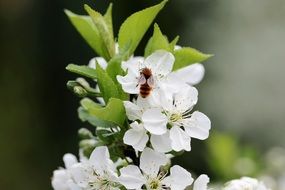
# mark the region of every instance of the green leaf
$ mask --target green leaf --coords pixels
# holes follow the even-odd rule
[[[114,82],[117,87],[118,92],[120,100],[128,100],[129,98],[128,94],[125,93],[122,88],[121,84],[119,83],[118,82],[116,78],[117,75],[126,75],[121,67],[121,62],[123,61],[124,57],[120,55],[118,55],[109,61],[109,62],[106,70],[108,74]]]
[[[173,53],[175,49],[175,47],[176,45],[179,40],[179,36],[176,36],[170,43],[170,48]]]
[[[96,134],[100,140],[104,142],[105,144],[109,144],[113,142],[115,140],[113,136],[114,136],[114,133],[109,130],[105,129],[100,129],[98,130],[97,128],[96,133]]]
[[[92,21],[92,20],[89,16],[81,15],[74,14],[74,13],[68,10],[65,10],[66,15],[67,15],[71,22],[80,34],[85,40],[92,48],[97,54],[105,58],[109,57],[108,56],[104,43],[104,42],[101,37],[98,30]]]
[[[171,51],[170,46],[170,45],[167,38],[162,33],[158,25],[156,23],[154,26],[154,30],[153,35],[150,39],[145,49],[145,57],[146,57],[157,50],[158,50],[162,49],[167,51]]]
[[[107,68],[106,70],[109,75],[113,80],[116,83],[118,83],[116,77],[118,75],[123,75],[125,74],[122,68],[121,67],[121,63],[128,58],[128,50],[127,50],[129,46],[128,45],[126,51],[123,51],[123,53],[118,54],[111,59],[108,63]]]
[[[112,123],[111,128],[113,125],[117,125],[121,127],[123,127],[126,117],[125,113],[125,109],[122,101],[118,99],[112,97],[106,107],[101,107],[99,106],[91,100],[86,98],[85,97],[82,101],[81,99],[81,105],[90,115],[99,120],[100,121],[94,120],[94,123],[97,122],[101,121],[105,123]],[[110,126],[101,125],[101,123],[98,123],[98,126],[103,127],[110,127]]]
[[[168,0],[164,0],[159,4],[145,9],[135,13],[128,17],[121,26],[119,31],[118,40],[120,51],[121,52],[126,50],[125,46],[129,46],[129,56],[133,53],[141,40],[149,27],[158,13],[163,8],[167,1]]]
[[[121,64],[123,60],[123,58],[119,55],[116,56],[109,61],[107,66],[106,70],[109,75],[113,80],[114,81],[116,81],[116,76],[119,75],[123,75],[124,73],[123,69],[121,68]]]
[[[105,17],[103,16],[98,12],[92,9],[92,8],[85,4],[85,6],[84,4],[85,9],[92,19],[92,20],[99,32],[99,34],[101,38],[104,42],[105,48],[106,48],[108,53],[106,59],[107,61],[111,59],[115,54],[115,44],[113,34],[113,27],[111,26],[112,22],[110,16],[111,18],[111,13],[110,13],[112,9],[112,5],[110,5]]]
[[[120,99],[121,97],[118,89],[117,86],[112,79],[105,70],[104,71],[98,63],[97,63],[96,67],[96,71],[98,79],[98,84],[100,91],[102,94],[103,98],[106,103],[108,103],[108,102],[111,97],[118,98]]]
[[[106,128],[115,127],[115,124],[114,123],[102,120],[97,117],[96,116],[89,113],[88,110],[87,110],[81,106],[81,107],[78,108],[78,115],[81,121],[86,122],[86,121],[92,125],[96,127],[98,126]]]
[[[97,77],[96,70],[87,66],[83,65],[81,66],[73,64],[69,64],[66,68],[66,70],[67,70],[74,73],[87,77],[92,79],[96,79]]]
[[[114,38],[113,29],[112,13],[113,4],[111,2],[104,16],[105,21],[107,25],[109,31],[112,37],[113,38]]]
[[[192,48],[186,47],[187,48],[182,48],[178,50],[177,49],[174,53],[175,58],[175,62],[173,67],[173,71],[187,66],[196,63],[201,62],[206,60],[212,56],[211,54],[205,54],[197,50]]]

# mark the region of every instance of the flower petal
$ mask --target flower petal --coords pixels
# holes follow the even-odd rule
[[[101,57],[94,57],[96,58],[92,58],[89,62],[88,66],[91,68],[96,69],[96,62],[105,70],[107,66],[107,63],[105,59]]]
[[[165,76],[171,72],[175,59],[173,55],[169,52],[162,50],[157,50],[159,51],[155,51],[154,53],[147,57],[143,65],[144,66],[151,69],[153,74],[155,76],[160,78]]]
[[[125,134],[123,140],[125,144],[133,146],[134,149],[138,151],[143,151],[149,138],[148,137],[145,130],[142,126],[140,128],[139,125],[137,122],[135,122],[131,124],[132,129],[129,129]]]
[[[166,156],[163,154],[155,151],[149,148],[145,148],[141,155],[140,160],[140,167],[143,172],[148,175],[154,177],[156,177],[158,173],[160,167],[167,164],[168,160]]]
[[[176,126],[175,126],[170,129],[170,138],[172,142],[171,145],[173,149],[173,150],[178,151],[184,150],[189,151],[191,150],[190,142],[191,140],[187,133],[185,132],[180,128]]]
[[[69,179],[68,175],[66,171],[67,170],[61,169],[57,170],[56,169],[53,173],[52,182],[52,186],[54,190],[64,190],[68,188],[66,183]]]
[[[80,187],[85,188],[87,187],[89,182],[89,178],[92,174],[92,169],[88,167],[87,167],[81,163],[79,163],[72,166],[69,171],[70,171],[71,175],[74,180]]]
[[[209,182],[209,177],[207,175],[203,174],[199,176],[195,181],[193,186],[193,190],[207,190],[207,185]]]
[[[125,61],[122,62],[122,69],[125,71],[129,70],[128,71],[132,70],[131,71],[131,72],[136,73],[136,72],[139,73],[140,66],[143,62],[144,61],[144,57],[138,56],[134,56],[136,57],[131,57],[129,60]]]
[[[126,109],[126,114],[129,120],[133,120],[131,121],[137,120],[141,120],[142,113],[142,109],[140,107],[133,103],[129,101],[124,101],[123,104],[124,102],[125,111]]]
[[[185,82],[186,83],[190,85],[195,85],[199,83],[200,83],[203,78],[205,73],[205,69],[203,65],[199,63],[196,63],[180,69],[174,72],[173,71],[173,76],[174,75]]]
[[[211,127],[211,123],[208,117],[204,114],[200,112],[196,111],[194,111],[190,119],[185,119],[184,123],[184,127],[187,134],[191,137],[196,138],[202,140],[207,139],[209,135],[209,131]]]
[[[121,84],[124,91],[131,94],[138,94],[139,92],[138,80],[137,78],[138,76],[130,72],[127,72],[129,73],[125,76],[121,76],[119,75],[116,77],[119,83]]]
[[[192,184],[193,180],[192,176],[191,175],[188,171],[181,167],[177,165],[174,165],[170,170],[170,176],[169,176],[162,180],[162,183],[166,185],[166,186],[171,188],[171,190],[182,190],[186,188],[188,186]]]
[[[167,121],[167,117],[163,114],[162,113],[160,109],[156,108],[146,110],[143,114],[142,117],[143,124],[146,130],[148,130],[151,134],[160,135],[161,135],[167,132],[167,127],[166,129]]]
[[[169,136],[169,132],[164,133],[166,134],[160,135],[151,135],[151,137],[150,141],[154,150],[160,152],[164,152],[162,153],[168,152],[172,150],[171,145],[171,141]]]
[[[101,147],[96,147],[91,154],[89,160],[89,162],[96,171],[97,172],[101,174],[105,173],[106,171],[110,169],[110,157],[108,149],[106,146],[99,146]]]
[[[73,165],[77,163],[78,163],[76,156],[75,156],[72,154],[68,153],[63,156],[63,160],[65,165],[65,169],[66,167],[67,169],[71,167]]]
[[[136,166],[132,165],[128,165],[128,166],[121,169],[120,170],[121,176],[120,174],[119,181],[122,185],[123,185],[128,189],[137,189],[141,188],[142,185],[145,184],[145,180],[146,181],[144,177],[141,173],[140,169]]]
[[[175,95],[174,100],[174,104],[176,108],[179,112],[185,112],[191,110],[196,103],[197,103],[198,99],[198,92],[196,88],[191,86],[186,85],[176,94]]]

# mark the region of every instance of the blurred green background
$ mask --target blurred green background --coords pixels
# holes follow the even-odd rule
[[[285,100],[285,73],[285,1],[281,0],[171,0],[159,15],[156,21],[163,32],[171,39],[180,34],[180,45],[191,46],[216,56],[205,63],[206,75],[202,83],[197,86],[200,92],[198,109],[205,113],[211,118],[213,127],[210,139],[204,142],[192,140],[192,151],[174,160],[199,174],[208,172],[213,181],[218,179],[222,181],[241,174],[225,172],[235,159],[227,157],[250,157],[258,165],[262,160],[266,151],[275,146],[284,147],[285,143]],[[51,189],[50,180],[53,170],[63,164],[61,160],[63,154],[67,152],[77,153],[77,130],[88,124],[82,124],[77,117],[77,108],[79,99],[66,89],[65,82],[76,77],[64,70],[68,63],[86,64],[95,54],[82,39],[72,26],[62,10],[66,8],[84,15],[83,3],[87,3],[103,13],[110,2],[109,0],[0,0],[0,190],[46,190]],[[155,0],[114,0],[114,26],[116,33],[120,25],[127,16],[136,11],[159,2]],[[151,29],[137,52],[141,53],[147,38],[152,34]],[[247,166],[245,162],[241,162],[239,169]],[[255,176],[255,170],[248,173]]]

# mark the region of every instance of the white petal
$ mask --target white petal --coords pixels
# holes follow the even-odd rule
[[[62,169],[58,169],[60,170],[55,170],[53,173],[52,182],[52,186],[54,190],[65,190],[67,189],[67,185],[66,182],[67,182],[69,178],[67,173],[66,170]]]
[[[97,172],[101,174],[110,169],[110,157],[108,149],[106,146],[99,146],[101,147],[96,147],[91,154],[89,160],[89,162],[96,171]]]
[[[73,165],[77,163],[78,163],[77,158],[72,154],[68,153],[64,155],[63,158],[64,163],[66,168],[68,169],[69,168]]]
[[[144,57],[138,56],[134,56],[136,57],[131,57],[129,60],[125,61],[122,62],[122,68],[124,71],[131,70],[135,73],[135,72],[139,73],[140,66],[143,62],[144,61]]]
[[[152,146],[154,149],[156,151],[166,153],[164,152],[168,152],[172,150],[171,145],[171,141],[169,136],[169,132],[164,133],[166,134],[160,135],[151,135],[151,139],[150,139]]]
[[[124,91],[131,94],[137,94],[139,93],[139,89],[137,76],[129,72],[126,76],[119,76],[119,75],[116,77],[118,82],[121,84]]]
[[[133,120],[131,121],[137,120],[141,120],[142,113],[142,109],[140,107],[133,103],[129,101],[124,101],[123,104],[124,102],[125,111],[126,109],[126,114],[129,120]]]
[[[183,190],[188,186],[192,184],[193,180],[192,176],[191,178],[191,173],[188,172],[188,171],[181,167],[177,165],[174,165],[170,170],[170,176],[166,177],[163,181],[162,179],[162,183],[166,185],[166,186],[171,188],[171,190]]]
[[[196,138],[202,140],[206,139],[209,135],[209,131],[211,127],[211,123],[208,117],[204,114],[200,112],[196,111],[194,111],[190,119],[185,119],[184,126],[185,130],[190,137]]]
[[[177,93],[187,85],[188,84],[185,84],[183,80],[182,80],[178,77],[177,77],[171,73],[162,79],[158,81],[158,86],[169,94],[172,94]]]
[[[197,88],[186,85],[176,94],[175,95],[174,100],[175,100],[174,104],[176,108],[176,110],[179,110],[179,112],[183,112],[191,110],[196,103],[197,103],[198,99],[198,93]]]
[[[151,93],[150,96],[149,96],[145,98],[140,97],[142,96],[138,96],[137,100],[136,104],[137,102],[137,106],[139,106],[142,110],[146,110],[152,108],[152,107],[156,107],[156,105],[153,99],[153,93]]]
[[[175,59],[173,55],[169,52],[162,50],[158,50],[146,58],[146,59],[143,65],[148,68],[150,68],[155,76],[160,78],[161,77],[165,76],[171,72]]]
[[[203,65],[199,63],[196,63],[180,69],[174,72],[173,74],[182,80],[186,83],[190,85],[195,85],[199,83],[200,83],[203,78],[205,73],[205,69]]]
[[[122,185],[123,185],[128,189],[137,189],[141,188],[142,185],[145,184],[145,179],[143,175],[142,175],[140,170],[137,166],[131,165],[128,166],[121,169],[120,170],[121,176],[120,174],[119,181]]]
[[[170,138],[172,142],[171,144],[173,149],[173,150],[178,151],[184,150],[189,151],[191,150],[190,142],[191,140],[187,133],[186,133],[180,128],[176,126],[175,126],[170,129]]]
[[[104,69],[106,69],[107,65],[107,63],[105,59],[101,57],[94,57],[96,58],[92,58],[89,62],[88,66],[91,68],[96,69],[96,62]]]
[[[69,179],[67,182],[68,187],[69,189],[67,190],[82,190],[82,188],[77,185],[72,179]]]
[[[193,186],[193,190],[207,190],[207,185],[209,182],[209,177],[207,175],[203,174],[199,176],[195,181]]]
[[[128,130],[125,134],[123,140],[125,144],[133,146],[134,149],[138,151],[143,151],[149,138],[148,137],[145,130],[142,126],[140,128],[139,125],[137,122],[135,122],[131,124],[133,127],[133,128]]]
[[[167,117],[163,114],[162,114],[160,109],[156,108],[146,110],[143,114],[142,117],[143,124],[146,130],[148,130],[151,134],[160,135],[161,135],[167,132],[167,127],[166,129],[167,121]]]
[[[73,165],[69,170],[72,176],[72,177],[77,184],[81,187],[86,188],[88,186],[89,178],[92,174],[92,170],[91,168],[86,166],[81,163],[80,163]]]
[[[149,148],[145,148],[141,155],[140,160],[140,167],[144,173],[153,177],[156,177],[158,173],[160,167],[166,165],[168,161],[167,157],[163,154],[155,151]]]
[[[161,86],[161,88],[153,90],[152,96],[151,96],[155,106],[157,107],[161,107],[165,110],[172,110],[174,106],[173,105],[173,93],[170,89],[166,88],[163,88],[166,86]]]

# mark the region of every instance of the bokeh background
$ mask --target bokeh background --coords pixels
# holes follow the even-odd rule
[[[211,118],[213,127],[210,140],[202,142],[193,139],[191,152],[177,158],[175,162],[183,165],[197,173],[208,173],[214,181],[223,181],[230,177],[238,177],[243,174],[257,176],[270,174],[280,176],[272,168],[281,166],[274,163],[284,164],[285,130],[285,90],[284,86],[285,78],[285,0],[171,0],[155,21],[160,25],[162,31],[171,39],[180,34],[180,45],[191,46],[206,52],[216,54],[213,58],[205,62],[206,74],[204,81],[196,87],[200,91],[198,108]],[[77,117],[78,98],[65,88],[66,81],[76,77],[64,70],[68,63],[86,64],[95,54],[82,39],[64,14],[63,9],[67,8],[77,13],[84,14],[83,3],[87,3],[103,13],[111,1],[107,0],[0,0],[0,190],[51,190],[50,181],[52,171],[63,164],[61,160],[63,154],[67,152],[77,153],[77,130],[81,127],[90,127],[86,124],[82,124]],[[114,0],[113,19],[116,33],[120,25],[127,16],[136,11],[159,2],[155,0]],[[141,53],[146,42],[152,31],[150,30],[136,53]],[[269,182],[274,183],[267,176]]]

